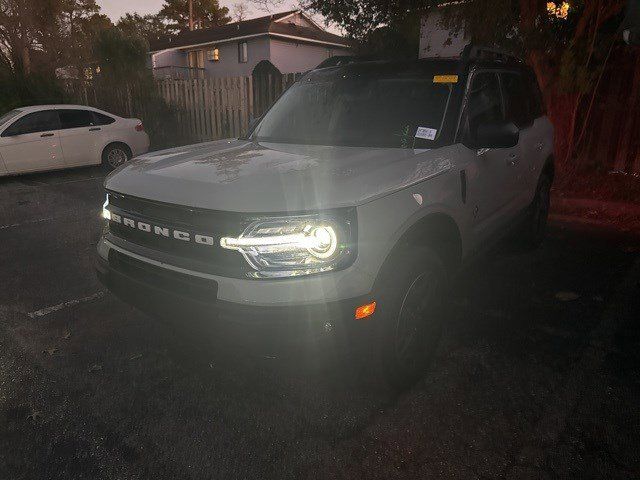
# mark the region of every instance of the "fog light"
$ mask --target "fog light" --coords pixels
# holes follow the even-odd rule
[[[376,301],[357,307],[355,311],[355,319],[360,320],[366,318],[370,316],[375,312],[376,308]]]

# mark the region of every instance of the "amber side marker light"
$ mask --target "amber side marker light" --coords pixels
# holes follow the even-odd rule
[[[355,319],[358,320],[364,319],[370,316],[375,312],[376,308],[376,301],[357,307],[355,311]]]

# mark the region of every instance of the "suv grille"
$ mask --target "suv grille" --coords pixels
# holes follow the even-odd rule
[[[222,249],[219,242],[222,235],[236,235],[242,232],[247,224],[241,214],[200,209],[157,202],[124,195],[108,191],[111,212],[120,216],[121,222],[109,221],[109,232],[116,240],[120,238],[137,245],[157,251],[170,256],[174,265],[211,274],[241,278],[251,269],[243,257],[236,252]],[[189,241],[173,238],[176,231],[188,234]],[[138,228],[140,222],[150,226],[150,232]],[[156,226],[165,232],[161,234],[155,232]],[[131,222],[125,223],[125,218],[136,223],[134,227]],[[200,243],[196,243],[196,234]]]

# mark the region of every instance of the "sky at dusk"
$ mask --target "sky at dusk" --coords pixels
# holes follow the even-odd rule
[[[96,2],[101,8],[101,12],[110,17],[112,21],[116,22],[122,15],[128,12],[134,13],[135,12],[142,15],[150,13],[157,13],[163,4],[163,0],[96,0]],[[249,12],[249,18],[267,15],[268,13],[255,8],[250,2],[243,2],[248,6]],[[300,3],[296,0],[286,0],[283,4],[277,11],[283,11],[298,8]],[[233,5],[240,2],[237,0],[220,0],[220,5],[228,7],[232,15],[233,13]],[[336,28],[326,28],[333,33],[339,33]],[[323,25],[321,17],[314,17],[314,19]]]

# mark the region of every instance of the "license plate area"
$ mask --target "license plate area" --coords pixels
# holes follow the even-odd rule
[[[203,278],[177,272],[138,260],[112,249],[109,253],[109,266],[119,273],[139,282],[146,284],[155,289],[164,291],[171,294],[207,303],[215,303],[217,299],[218,284],[215,280]]]

